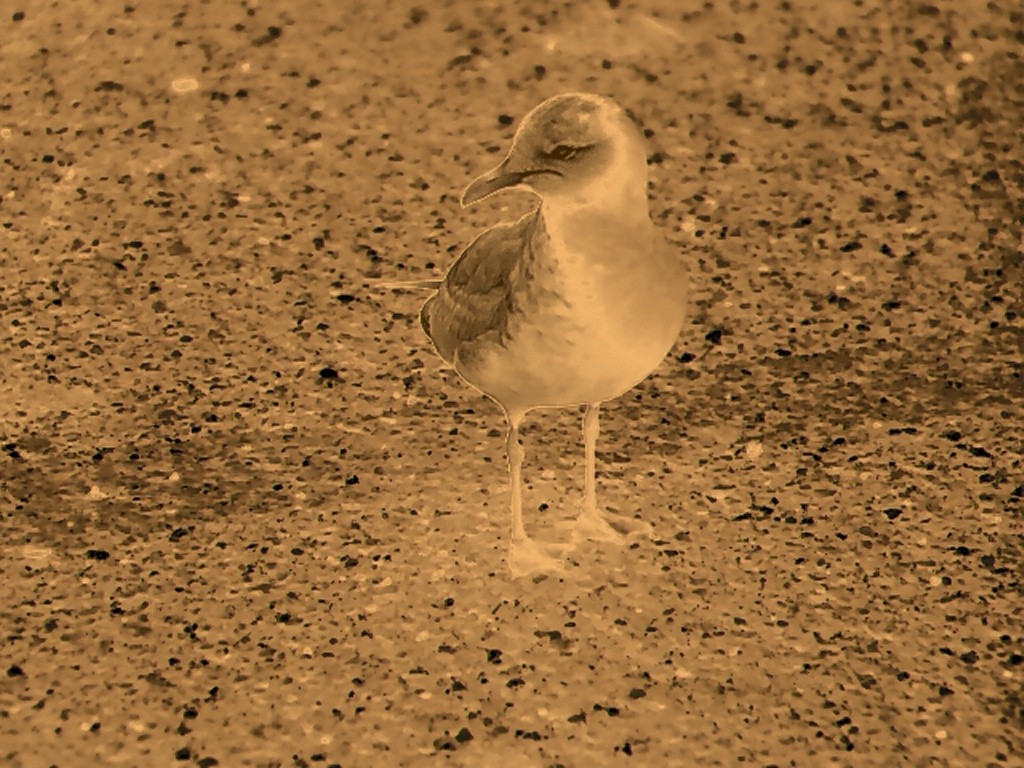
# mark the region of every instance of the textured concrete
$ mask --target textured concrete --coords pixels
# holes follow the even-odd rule
[[[658,2],[387,5],[310,2],[50,3],[6,2],[0,22],[0,350],[0,629],[0,761],[3,765],[464,766],[1006,766],[1024,755],[1024,672],[1022,571],[1024,415],[1021,224],[1024,207],[1024,24],[1018,2]],[[621,551],[593,543],[578,550],[563,577],[510,582],[503,563],[508,505],[500,412],[436,360],[415,322],[422,295],[378,290],[374,281],[438,275],[481,227],[525,211],[531,199],[511,194],[461,212],[457,194],[506,147],[516,120],[541,99],[569,88],[605,92],[631,108],[649,130],[653,212],[694,273],[689,319],[673,354],[643,386],[604,407],[597,482],[603,504],[651,522],[656,537]],[[524,429],[527,527],[541,537],[576,510],[584,457],[576,412],[531,414]]]

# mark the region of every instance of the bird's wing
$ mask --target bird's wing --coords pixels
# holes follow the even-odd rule
[[[422,326],[442,358],[453,365],[457,353],[464,359],[473,346],[489,340],[498,340],[506,329],[513,282],[521,261],[530,247],[537,216],[536,210],[515,222],[500,224],[484,231],[466,248],[449,270],[437,293],[424,304],[420,314]]]

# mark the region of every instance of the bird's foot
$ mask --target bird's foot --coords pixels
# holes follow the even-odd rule
[[[574,541],[589,540],[606,541],[619,544],[624,543],[625,539],[624,535],[614,528],[605,517],[596,511],[590,512],[583,511],[577,518],[573,524],[572,531],[572,537]]]
[[[589,510],[585,508],[579,515],[573,525],[572,537],[576,541],[585,539],[611,542],[619,544],[624,544],[628,538],[640,535],[651,537],[653,529],[651,525],[643,521],[616,514],[601,513],[596,510]]]
[[[613,526],[624,533],[628,538],[645,537],[649,539],[654,538],[654,527],[648,522],[633,517],[629,517],[618,515],[613,515],[611,523]]]
[[[567,548],[566,545],[539,542],[532,538],[528,538],[513,540],[510,546],[508,563],[512,578],[518,578],[538,574],[564,571],[564,566],[560,557]]]

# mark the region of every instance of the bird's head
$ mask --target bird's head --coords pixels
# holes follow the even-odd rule
[[[529,112],[519,125],[507,156],[498,166],[474,180],[462,194],[462,206],[469,206],[502,189],[519,186],[528,188],[544,198],[586,198],[596,183],[621,187],[639,187],[639,192],[646,199],[646,166],[644,144],[637,126],[620,106],[607,97],[582,93],[566,93],[546,100]]]

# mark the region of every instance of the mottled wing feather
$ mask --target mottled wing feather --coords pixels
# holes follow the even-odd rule
[[[454,365],[457,357],[464,360],[486,341],[499,339],[506,328],[513,277],[529,245],[536,217],[535,212],[513,223],[500,224],[481,233],[463,252],[449,270],[438,292],[425,303],[421,311],[421,323],[440,356],[447,362]]]

